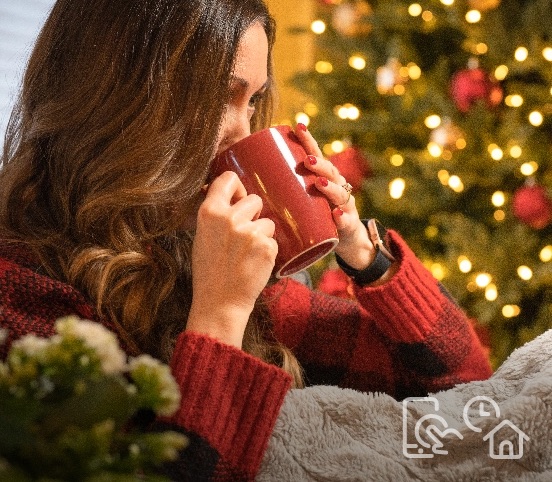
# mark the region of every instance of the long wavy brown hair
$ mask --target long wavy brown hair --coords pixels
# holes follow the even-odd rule
[[[167,362],[170,358],[176,337],[184,329],[192,298],[191,255],[193,232],[181,229],[196,204],[216,149],[217,134],[229,96],[229,89],[238,43],[245,30],[256,21],[263,25],[271,47],[274,40],[275,26],[262,0],[57,0],[35,44],[7,130],[0,174],[0,233],[3,238],[25,243],[33,250],[45,271],[52,277],[69,283],[84,293],[95,305],[98,315],[112,320],[130,350],[149,353]],[[300,367],[291,352],[273,340],[269,317],[262,301],[258,301],[246,330],[243,349],[290,372],[298,387],[301,383]],[[252,131],[269,125],[274,92],[271,82],[252,119]],[[268,79],[272,79],[271,58]]]

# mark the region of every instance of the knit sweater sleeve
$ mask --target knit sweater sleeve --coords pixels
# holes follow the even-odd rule
[[[177,461],[166,468],[172,480],[248,480],[254,480],[280,408],[291,383],[290,376],[282,370],[253,357],[238,349],[198,334],[183,332],[179,337],[170,363],[173,374],[181,390],[181,406],[171,418],[157,421],[153,429],[172,429],[184,433],[190,442]],[[110,324],[94,316],[94,310],[80,293],[71,286],[54,280],[16,262],[0,257],[0,327],[8,331],[7,345],[0,345],[0,359],[4,358],[12,341],[29,333],[44,337],[53,336],[55,320],[62,316],[73,314],[95,320],[111,328]]]
[[[182,458],[168,469],[172,480],[254,480],[284,398],[291,385],[290,376],[282,370],[266,363],[240,350],[205,336],[185,331],[178,339],[171,363],[173,374],[179,385],[182,397],[179,410],[166,422],[183,428],[191,443],[182,453]]]
[[[372,287],[354,286],[355,301],[347,300],[309,289],[291,280],[279,283],[266,292],[275,325],[275,336],[293,350],[304,368],[307,384],[329,384],[365,391],[386,392],[398,398],[421,395],[447,388],[459,383],[488,378],[491,373],[490,365],[482,347],[465,314],[427,270],[396,232],[388,231],[392,252],[399,262],[399,269],[387,283]]]

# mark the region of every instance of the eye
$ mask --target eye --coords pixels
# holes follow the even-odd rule
[[[248,107],[252,109],[254,109],[259,101],[260,101],[263,95],[263,92],[258,92],[251,96],[248,103]]]

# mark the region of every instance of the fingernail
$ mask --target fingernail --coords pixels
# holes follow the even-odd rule
[[[306,125],[302,123],[298,123],[297,126],[298,129],[304,132],[308,131],[307,130],[307,126]]]
[[[333,211],[339,216],[342,216],[344,213],[342,209],[338,207]]]
[[[308,162],[312,165],[314,165],[318,162],[317,161],[316,157],[312,155],[308,155],[307,158]]]
[[[328,186],[328,179],[324,177],[319,177],[319,181],[322,186],[324,187]]]

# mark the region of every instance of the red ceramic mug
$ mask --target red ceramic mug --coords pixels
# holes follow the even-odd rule
[[[241,140],[218,155],[214,160],[211,167],[211,176],[215,177],[228,170],[236,172],[249,194],[257,194],[262,198],[263,206],[260,216],[272,219],[276,225],[274,237],[279,247],[273,274],[278,278],[289,276],[308,267],[332,251],[338,243],[338,236],[327,199],[314,185],[316,176],[302,164],[308,155],[290,127],[282,125],[268,128],[257,132]]]

